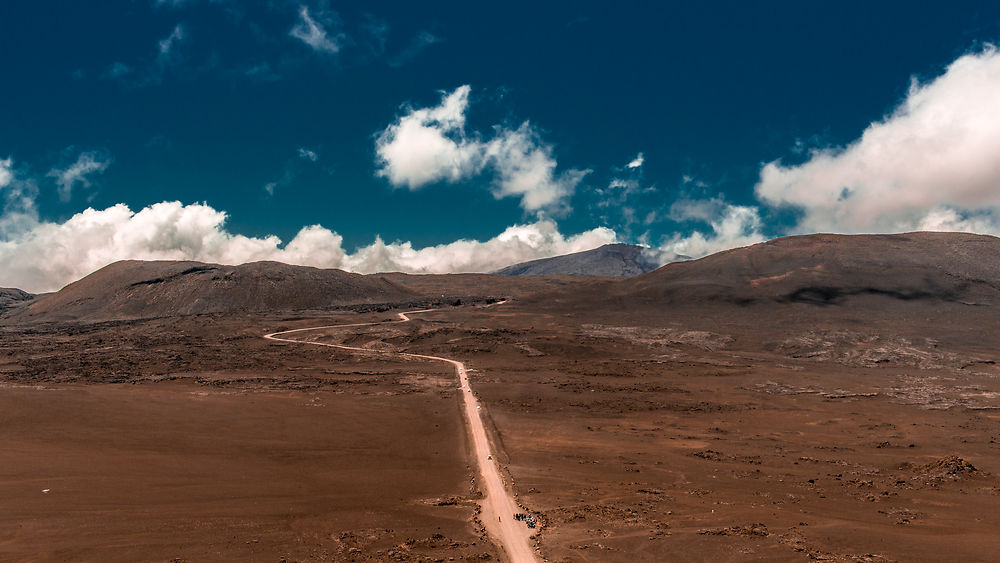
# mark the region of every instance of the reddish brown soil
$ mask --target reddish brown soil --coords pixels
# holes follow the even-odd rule
[[[458,276],[449,293],[448,276],[416,278],[406,287],[422,295],[473,295],[478,286],[484,299],[417,316],[409,323],[309,333],[307,337],[384,351],[402,350],[463,360],[493,431],[497,454],[520,500],[540,521],[536,546],[550,561],[785,560],[884,561],[995,561],[1000,545],[1000,328],[993,238],[918,236],[874,240],[849,261],[829,248],[836,236],[787,241],[619,282],[531,280],[512,302],[487,308],[477,305],[503,285],[491,276]],[[447,365],[267,341],[259,337],[282,329],[395,319],[393,312],[328,311],[212,314],[98,323],[15,324],[0,328],[0,560],[202,561],[478,560],[498,557],[475,521],[476,494],[453,372]],[[950,257],[912,256],[883,268],[876,246],[914,243]],[[830,264],[828,277],[819,276],[811,260]],[[408,277],[392,274],[383,280],[392,287]]]
[[[541,518],[540,551],[551,560],[776,559],[935,560],[945,546],[959,560],[989,560],[1000,546],[996,535],[1000,486],[997,364],[990,352],[901,341],[886,327],[868,326],[865,338],[823,333],[780,347],[760,343],[782,341],[781,334],[736,334],[737,325],[706,330],[703,319],[665,321],[635,317],[602,325],[582,316],[535,315],[514,303],[487,309],[466,306],[423,315],[412,322],[309,336],[385,350],[405,349],[467,360],[473,387],[483,400],[520,501]],[[279,318],[207,316],[70,327],[59,325],[4,331],[0,361],[7,383],[0,391],[0,430],[4,444],[0,488],[5,505],[0,560],[227,560],[298,561],[497,557],[474,523],[475,492],[452,375],[447,367],[264,342],[254,336],[282,328],[392,318],[387,314],[323,315],[283,321]]]
[[[290,561],[381,560],[434,555],[475,559],[497,557],[494,547],[481,538],[474,522],[477,495],[466,453],[465,432],[452,372],[432,363],[408,365],[330,351],[318,352],[233,336],[231,321],[197,322],[163,321],[107,326],[76,334],[6,334],[0,358],[9,381],[0,386],[0,475],[0,561]],[[170,330],[181,329],[178,343],[171,343]],[[43,365],[50,367],[25,371],[17,366]],[[224,356],[233,358],[234,368],[225,367]]]

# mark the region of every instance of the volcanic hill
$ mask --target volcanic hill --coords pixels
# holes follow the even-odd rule
[[[655,270],[664,263],[646,248],[638,245],[616,244],[608,244],[595,249],[515,264],[493,272],[500,275],[514,276],[581,275],[624,277],[634,276]],[[686,259],[686,257],[674,257],[673,259]]]
[[[960,233],[918,232],[892,235],[836,235],[822,234],[787,237],[718,253],[698,260],[671,263],[655,271],[617,283],[595,286],[570,300],[595,304],[609,304],[621,308],[695,305],[714,302],[747,305],[758,303],[802,303],[820,306],[844,305],[864,296],[877,296],[907,302],[926,301],[955,303],[970,306],[1000,303],[1000,237]],[[602,293],[605,301],[598,300],[594,292]]]
[[[258,262],[235,266],[179,261],[120,261],[107,266],[56,292],[36,300],[19,313],[25,318],[42,317],[48,320],[103,320],[158,317],[221,312],[249,312],[331,307],[345,304],[398,302],[412,299],[416,293],[376,276],[367,276],[331,269],[320,269],[273,262]]]
[[[14,288],[0,288],[0,312],[12,307],[22,304],[34,298],[35,296],[22,290]]]

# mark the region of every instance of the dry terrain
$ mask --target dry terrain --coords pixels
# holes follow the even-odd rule
[[[292,311],[234,309],[200,314],[66,319],[39,313],[26,322],[23,304],[14,304],[0,331],[0,561],[271,561],[496,560],[502,557],[477,519],[479,492],[455,370],[446,364],[382,354],[399,351],[461,360],[484,412],[497,460],[518,501],[539,521],[534,547],[549,561],[778,560],[896,561],[995,560],[1000,544],[1000,334],[996,239],[915,235],[906,239],[802,237],[671,266],[624,281],[538,279],[504,292],[505,277],[385,275],[377,283],[439,308],[410,321],[316,331],[308,339],[366,349],[371,353],[266,341],[262,335],[294,328],[394,320],[400,303],[346,303]],[[485,305],[512,294],[508,303]]]

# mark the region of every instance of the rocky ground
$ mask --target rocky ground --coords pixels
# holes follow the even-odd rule
[[[990,560],[999,548],[1000,502],[1000,371],[989,347],[956,345],[960,337],[892,329],[893,323],[816,323],[810,332],[786,322],[767,332],[751,323],[709,321],[697,315],[652,318],[531,311],[514,302],[496,307],[460,306],[422,315],[411,323],[325,331],[307,337],[384,351],[402,350],[448,356],[466,361],[519,499],[540,521],[537,546],[549,561],[769,560],[936,560],[944,548],[956,560]],[[0,330],[0,427],[4,442],[0,490],[6,506],[0,531],[0,559],[308,561],[339,560],[490,560],[499,557],[475,523],[476,494],[452,372],[439,364],[263,341],[260,335],[284,328],[393,319],[393,311],[269,315],[212,315],[90,324],[51,324]]]

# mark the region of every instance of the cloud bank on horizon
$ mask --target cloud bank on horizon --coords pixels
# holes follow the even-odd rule
[[[537,218],[511,227],[487,241],[464,240],[417,249],[410,242],[384,242],[377,236],[372,244],[348,253],[339,234],[319,225],[305,227],[284,246],[275,235],[258,238],[231,233],[225,227],[226,213],[204,204],[158,203],[135,212],[123,203],[101,210],[87,209],[62,222],[42,221],[36,208],[37,181],[17,171],[13,158],[0,159],[0,262],[4,267],[0,284],[36,291],[52,291],[113,261],[125,259],[181,259],[228,263],[268,260],[362,272],[393,271],[432,273],[488,271],[521,261],[584,250],[622,240],[611,228],[599,227],[566,236],[545,212],[568,211],[568,199],[581,187],[588,169],[559,169],[553,149],[527,120],[517,127],[496,126],[489,135],[466,130],[470,86],[463,86],[443,95],[439,106],[406,109],[375,138],[378,173],[392,185],[415,190],[489,174],[494,197],[517,197],[522,208]],[[803,163],[787,165],[778,160],[763,164],[755,192],[760,205],[734,205],[719,196],[701,200],[679,199],[670,207],[671,217],[699,226],[664,238],[653,247],[663,252],[699,257],[717,251],[758,242],[775,235],[826,231],[852,233],[951,230],[1000,235],[1000,52],[989,46],[954,60],[941,75],[924,83],[914,80],[900,105],[846,146],[815,148]],[[111,156],[84,153],[68,169],[52,171],[66,191],[107,167]],[[793,226],[779,230],[769,229],[763,218],[770,211],[791,209],[797,218]],[[299,39],[322,46],[321,35],[309,25],[306,13]],[[642,168],[646,157],[641,153],[625,167]]]
[[[581,251],[617,241],[616,233],[602,226],[571,236],[564,236],[550,219],[510,227],[487,241],[462,240],[418,249],[408,242],[385,242],[378,237],[370,244],[351,253],[344,249],[342,236],[319,225],[305,226],[285,245],[277,236],[252,237],[231,233],[225,228],[226,214],[205,204],[185,205],[179,202],[161,202],[135,212],[123,203],[101,210],[87,209],[60,223],[40,220],[33,200],[37,189],[32,181],[19,178],[10,159],[0,160],[0,191],[3,195],[4,212],[0,217],[0,263],[5,265],[2,284],[35,292],[54,291],[112,262],[127,259],[152,260],[191,260],[216,263],[235,264],[264,260],[365,273],[396,271],[420,273],[486,272],[525,260]]]

